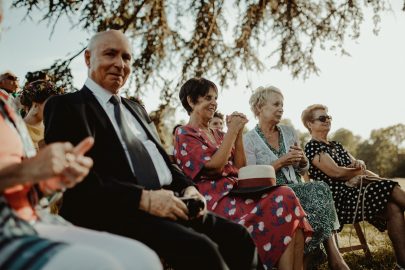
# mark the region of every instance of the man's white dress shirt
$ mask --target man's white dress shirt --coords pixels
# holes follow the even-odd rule
[[[127,121],[130,131],[142,142],[150,156],[156,170],[161,186],[168,185],[172,183],[172,175],[163,157],[160,153],[156,146],[149,138],[138,121],[128,109],[121,103],[121,99],[119,99],[121,108],[123,112],[123,121]],[[127,147],[124,141],[114,114],[114,105],[109,101],[113,94],[99,85],[90,78],[86,79],[85,86],[92,91],[96,98],[107,114],[114,127],[116,133],[124,149],[126,156],[131,167],[132,173],[134,170]]]

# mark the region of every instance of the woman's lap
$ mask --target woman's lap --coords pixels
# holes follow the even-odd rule
[[[361,193],[359,187],[349,187],[342,183],[332,183],[334,186],[333,190],[333,195],[337,212],[339,217],[339,221],[341,224],[341,230],[344,224],[352,224],[353,222],[358,222],[364,219],[366,221],[375,226],[379,231],[386,231],[386,220],[383,216],[383,214],[389,201],[393,190],[398,183],[390,180],[383,180],[370,183],[362,187]],[[364,195],[364,210],[363,207],[363,193]],[[352,220],[354,216],[356,220]]]
[[[332,194],[326,183],[320,182],[310,182],[308,183],[292,184],[288,185],[293,189],[300,201],[303,208],[307,214],[307,217],[314,230],[313,236],[310,242],[307,243],[305,247],[305,252],[307,253],[319,247],[319,244],[330,237],[333,231],[339,229],[339,223],[333,200]]]
[[[256,244],[260,256],[263,263],[268,267],[274,266],[287,247],[298,228],[303,229],[307,238],[311,233],[312,229],[305,217],[305,213],[300,204],[293,190],[286,186],[282,186],[269,192],[255,198],[237,197],[228,196],[221,199],[218,203],[215,209],[216,213],[231,219],[245,226],[248,230]]]

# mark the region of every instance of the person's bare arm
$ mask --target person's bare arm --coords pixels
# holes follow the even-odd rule
[[[235,146],[234,163],[235,167],[240,168],[246,166],[247,162],[246,159],[246,155],[244,149],[242,132],[239,132],[235,142]]]
[[[224,167],[228,161],[229,157],[230,157],[232,148],[235,144],[236,139],[240,130],[243,125],[243,120],[239,117],[232,117],[228,124],[228,130],[224,137],[222,143],[216,152],[211,158],[210,160],[205,163],[204,168],[205,173],[214,175],[217,174],[222,173]]]
[[[244,114],[238,113],[240,114],[235,115],[235,117],[240,117],[242,121],[241,122],[241,126],[238,133],[237,137],[235,141],[235,142],[234,163],[235,167],[239,168],[243,167],[247,165],[246,153],[245,152],[243,140],[243,130],[248,121],[246,116]]]
[[[367,171],[365,170],[367,169],[364,161],[357,159],[349,153],[348,154],[351,160],[351,163],[349,167],[354,168],[359,168],[363,170],[363,171]]]
[[[315,155],[312,161],[312,164],[323,172],[327,175],[335,180],[340,181],[346,181],[357,175],[361,175],[363,173],[362,172],[361,168],[352,168],[342,167],[337,164],[336,163],[330,156],[329,154],[325,153],[321,153],[316,155]]]
[[[20,184],[24,184],[30,181],[31,181],[31,179],[29,173],[29,169],[24,167],[24,164],[20,163],[18,164],[13,164],[4,168],[0,170],[0,192],[1,192],[10,187]]]
[[[82,156],[93,144],[93,138],[84,139],[84,143],[75,148],[69,143],[55,143],[50,145],[39,151],[36,156],[25,160],[18,164],[14,164],[0,170],[0,191],[19,184],[24,184],[28,182],[33,183],[41,182],[40,186],[48,181],[52,181],[55,182],[55,189],[57,189],[61,186],[71,187],[82,179],[88,172],[92,165],[92,159]],[[72,160],[68,160],[69,154],[71,159]]]

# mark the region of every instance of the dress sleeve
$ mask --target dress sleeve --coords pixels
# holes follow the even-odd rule
[[[324,152],[326,152],[326,150],[325,146],[318,142],[313,140],[312,140],[308,142],[305,147],[305,153],[310,163],[312,161],[316,155],[318,155]]]
[[[255,165],[256,163],[255,145],[253,141],[253,139],[251,135],[251,132],[246,133],[243,138],[245,155],[246,155],[247,165]]]
[[[198,132],[193,129],[188,127],[183,126],[176,129],[175,147],[174,154],[177,163],[184,173],[187,176],[194,180],[199,180],[195,178],[200,174],[200,173],[204,167],[205,163],[210,160],[213,153],[209,148],[207,144]]]
[[[341,153],[345,155],[350,159],[350,157],[348,152],[340,142],[335,141],[331,142],[334,144],[337,149],[338,147],[338,149]]]

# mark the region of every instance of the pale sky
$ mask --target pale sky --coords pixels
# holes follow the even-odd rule
[[[371,130],[405,122],[405,12],[401,11],[403,0],[392,1],[393,12],[383,13],[379,36],[375,36],[372,32],[373,27],[369,12],[363,24],[360,38],[354,42],[347,39],[346,48],[352,56],[342,56],[332,51],[318,51],[314,58],[321,70],[319,75],[312,75],[308,80],[293,79],[287,69],[280,71],[271,69],[261,73],[239,71],[238,81],[229,83],[229,89],[222,89],[218,101],[218,109],[226,114],[236,111],[244,112],[249,118],[248,129],[253,128],[256,122],[249,108],[248,100],[252,89],[246,88],[247,80],[252,82],[253,89],[259,86],[273,85],[281,89],[284,95],[284,117],[290,119],[296,128],[304,130],[300,117],[302,110],[310,104],[321,103],[329,106],[329,113],[333,116],[332,131],[343,127],[364,138],[368,138]],[[54,35],[50,39],[50,30],[45,23],[37,24],[38,17],[33,17],[34,21],[21,21],[24,15],[24,10],[8,10],[9,1],[4,1],[5,9],[2,33],[0,35],[0,71],[11,70],[22,79],[27,72],[49,67],[56,58],[65,58],[67,53],[76,51],[81,48],[91,34],[74,29],[66,20],[58,24]],[[82,55],[71,64],[76,87],[80,89],[87,75]],[[156,108],[159,101],[156,93],[151,93],[142,98],[149,112]],[[178,109],[177,120],[188,119],[184,110]],[[268,59],[269,67],[274,65],[274,59]]]

